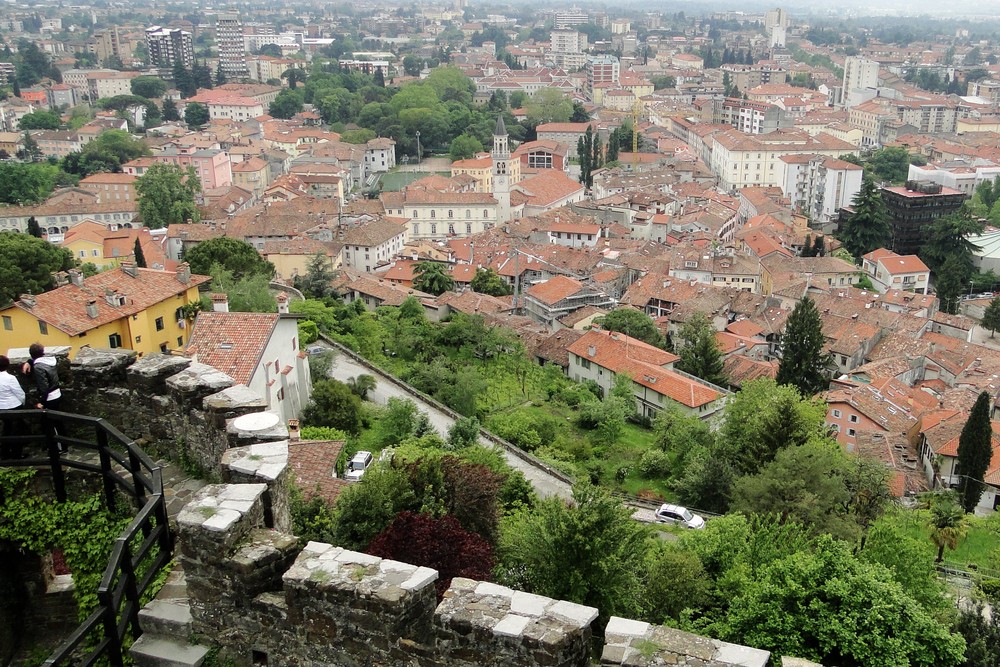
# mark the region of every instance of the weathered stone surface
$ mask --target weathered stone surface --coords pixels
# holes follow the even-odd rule
[[[255,443],[270,442],[274,442],[288,439],[288,435],[287,426],[279,420],[274,426],[264,429],[247,430],[238,428],[236,424],[237,419],[228,419],[226,423],[226,431],[230,447],[237,447],[244,446]]]
[[[230,376],[208,365],[197,363],[192,363],[184,370],[168,378],[166,382],[167,388],[176,395],[187,401],[193,402],[232,386],[236,383]]]
[[[770,652],[743,646],[736,645],[662,626],[653,626],[645,623],[612,616],[606,630],[606,640],[601,659],[601,665],[618,665],[622,667],[650,667],[656,665],[679,665],[690,667],[766,667],[770,659]]]
[[[221,391],[206,397],[203,402],[204,408],[209,411],[216,412],[239,413],[230,416],[238,416],[267,409],[267,403],[261,396],[245,385],[234,385]]]
[[[101,384],[107,384],[108,376],[118,376],[136,360],[137,352],[130,350],[94,348],[82,348],[70,364],[71,371],[76,378],[94,380],[101,378]],[[52,350],[46,350],[47,354],[53,354]]]
[[[186,357],[162,354],[151,354],[143,357],[130,366],[127,372],[128,384],[130,388],[147,390],[156,389],[163,389],[167,378],[184,370],[191,365],[192,360]]]

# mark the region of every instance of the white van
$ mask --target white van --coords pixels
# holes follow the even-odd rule
[[[359,481],[373,461],[373,456],[371,452],[367,451],[358,451],[347,464],[345,472],[346,481],[353,482]]]

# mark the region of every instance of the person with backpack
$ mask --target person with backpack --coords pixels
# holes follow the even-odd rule
[[[44,347],[39,343],[34,343],[29,346],[30,361],[25,363],[22,370],[27,376],[30,372],[35,388],[35,407],[39,409],[58,410],[60,405],[62,396],[55,357],[45,355]],[[59,448],[60,453],[66,453],[69,449],[60,443]],[[57,433],[61,430],[59,422],[53,422]]]

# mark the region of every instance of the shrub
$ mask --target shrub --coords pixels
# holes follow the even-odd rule
[[[670,476],[671,463],[669,454],[657,449],[651,449],[644,452],[640,458],[638,464],[638,469],[639,473],[643,478],[650,479]]]

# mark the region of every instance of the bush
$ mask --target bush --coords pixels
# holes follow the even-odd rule
[[[533,451],[544,443],[533,419],[524,413],[505,413],[496,415],[490,418],[489,423],[490,430],[500,437],[510,442],[516,446],[526,451]]]
[[[644,452],[640,458],[638,464],[638,469],[639,473],[643,478],[650,479],[668,477],[671,470],[671,466],[670,455],[658,449],[651,449]]]
[[[301,440],[313,440],[317,441],[338,440],[346,440],[348,436],[345,432],[335,428],[319,426],[305,426],[301,428],[300,434]]]

